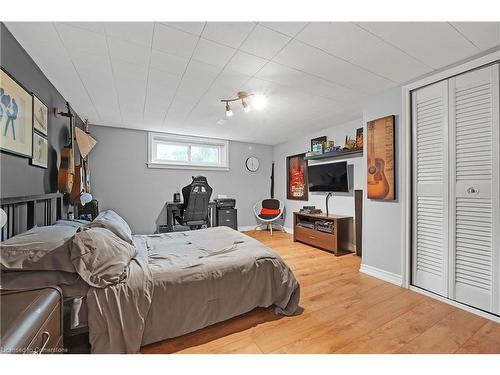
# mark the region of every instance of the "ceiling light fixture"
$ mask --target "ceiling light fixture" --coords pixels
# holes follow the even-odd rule
[[[264,95],[260,94],[253,96],[253,100],[252,103],[255,108],[255,109],[260,110],[264,109],[267,105],[267,99]]]
[[[221,99],[221,102],[225,103],[226,115],[228,117],[230,117],[234,114],[229,105],[230,102],[241,101],[242,106],[245,113],[247,113],[251,111],[254,106],[257,109],[262,109],[267,105],[267,100],[265,96],[261,94],[258,95],[242,91],[237,93],[237,97],[233,98]],[[244,99],[250,98],[248,97],[253,97],[252,106]]]
[[[246,112],[247,113],[251,111],[251,107],[248,104],[243,98],[242,100],[242,104],[244,112]]]
[[[230,107],[229,104],[229,102],[226,102],[226,116],[229,117],[233,116],[233,112]]]

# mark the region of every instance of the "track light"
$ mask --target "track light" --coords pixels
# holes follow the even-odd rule
[[[260,94],[253,96],[253,100],[252,103],[254,107],[258,110],[264,109],[267,105],[267,99],[264,95]]]
[[[229,104],[229,102],[226,102],[226,116],[229,117],[233,116],[233,112],[230,107]]]
[[[243,98],[242,100],[242,104],[244,112],[246,112],[247,113],[251,111],[251,107],[248,104]]]
[[[229,103],[234,102],[240,100],[244,111],[247,113],[251,111],[253,107],[259,110],[264,108],[267,104],[267,98],[263,95],[260,94],[258,95],[242,91],[237,93],[237,97],[225,99],[221,99],[221,102],[225,103],[226,116],[229,117],[233,116],[233,112],[230,107]],[[251,107],[246,100],[244,100],[252,96],[253,98]]]

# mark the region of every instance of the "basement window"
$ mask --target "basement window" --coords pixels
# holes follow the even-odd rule
[[[159,133],[150,132],[148,135],[148,167],[153,168],[197,169],[198,170],[229,170],[229,141],[225,140],[217,139]]]

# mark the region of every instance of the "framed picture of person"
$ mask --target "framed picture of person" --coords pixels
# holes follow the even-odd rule
[[[33,155],[31,161],[31,165],[32,165],[44,168],[48,168],[48,143],[47,138],[40,135],[36,132],[33,132]]]
[[[287,169],[287,199],[296,200],[308,200],[308,185],[307,166],[307,162],[304,158],[306,154],[300,154],[296,155],[286,157]]]
[[[2,68],[0,71],[0,150],[6,152],[25,157],[32,158],[33,125],[33,100],[31,94],[26,90]]]
[[[43,102],[34,95],[33,96],[33,126],[35,130],[46,136],[47,136],[48,132],[48,109]]]

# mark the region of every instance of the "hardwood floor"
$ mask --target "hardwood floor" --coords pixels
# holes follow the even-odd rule
[[[305,309],[301,315],[290,317],[275,316],[272,308],[254,310],[246,314],[183,336],[142,347],[142,353],[352,353],[500,353],[500,325],[486,319],[414,292],[396,286],[358,272],[360,259],[350,254],[340,257],[303,244],[293,242],[290,235],[277,232],[271,237],[268,232],[251,232],[247,234],[259,240],[279,253],[290,266],[301,285],[301,306]]]

